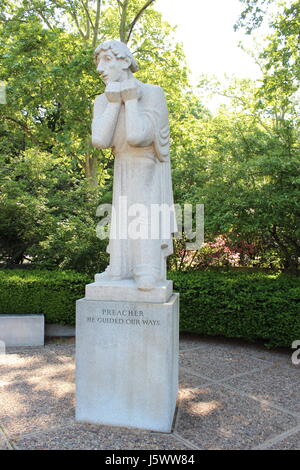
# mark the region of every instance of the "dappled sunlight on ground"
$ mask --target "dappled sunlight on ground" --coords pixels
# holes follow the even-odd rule
[[[260,361],[261,349],[245,346],[200,339],[194,336],[191,340],[185,340],[181,347],[180,388],[178,396],[178,411],[173,434],[167,435],[100,425],[79,424],[75,422],[75,349],[73,344],[48,343],[45,347],[12,351],[0,358],[0,448],[9,446],[22,449],[136,449],[251,449],[261,445],[267,447],[273,445],[274,438],[280,441],[288,430],[294,435],[300,425],[300,409],[298,396],[299,384],[299,370],[291,368],[284,355],[265,353],[266,360]],[[300,448],[295,437],[292,448]],[[273,366],[279,362],[279,367]]]
[[[197,389],[186,388],[182,388],[179,392],[179,399],[182,404],[186,404],[187,410],[191,413],[195,415],[203,416],[207,415],[217,409],[221,407],[221,403],[215,400],[205,401],[205,390]]]
[[[25,381],[34,380],[39,377],[46,376],[57,376],[57,374],[66,374],[74,371],[74,363],[70,361],[70,357],[60,357],[54,354],[50,355],[46,354],[41,357],[38,355],[31,357],[27,355],[23,356],[19,353],[9,354],[2,355],[0,363],[0,381],[9,382],[12,380],[17,381]]]
[[[202,416],[207,415],[215,410],[221,406],[221,403],[211,400],[213,401],[207,402],[195,403],[191,403],[189,407],[189,411],[194,414],[197,414]]]

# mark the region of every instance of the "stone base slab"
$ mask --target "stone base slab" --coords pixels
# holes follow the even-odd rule
[[[137,289],[135,281],[131,279],[113,280],[106,278],[102,279],[96,275],[96,282],[86,285],[85,298],[91,300],[125,301],[141,302],[164,303],[168,301],[172,294],[173,290],[173,282],[169,280],[160,283],[154,288],[148,291],[145,291]]]
[[[81,299],[77,301],[76,311],[76,421],[137,428],[163,432],[171,432],[176,403],[178,388],[178,353],[179,331],[179,294],[173,294],[168,302],[163,303],[123,302]]]
[[[44,346],[44,315],[40,314],[0,314],[0,341],[4,342],[5,346]]]

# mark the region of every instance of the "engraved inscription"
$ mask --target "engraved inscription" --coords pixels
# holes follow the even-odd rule
[[[144,318],[144,312],[140,310],[113,309],[102,309],[102,311],[97,315],[87,317],[86,322],[94,324],[98,323],[107,324],[130,325],[145,326],[159,326],[161,321],[150,319]]]

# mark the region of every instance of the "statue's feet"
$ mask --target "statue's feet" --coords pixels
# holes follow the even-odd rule
[[[137,288],[140,290],[146,291],[151,290],[155,287],[155,281],[154,277],[150,276],[141,276],[136,279]]]

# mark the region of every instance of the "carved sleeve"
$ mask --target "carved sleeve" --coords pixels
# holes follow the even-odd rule
[[[94,147],[101,148],[110,148],[112,145],[112,141],[117,123],[121,105],[120,103],[114,103],[108,102],[104,94],[96,97],[94,104],[94,109],[92,125],[92,143]]]

